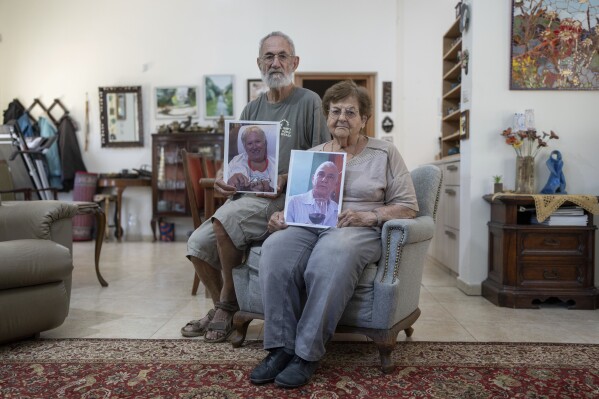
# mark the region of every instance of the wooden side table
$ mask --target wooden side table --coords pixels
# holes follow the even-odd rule
[[[101,251],[106,225],[106,218],[103,210],[96,202],[74,202],[78,207],[78,215],[86,215],[90,214],[94,215],[96,221],[97,229],[95,243],[95,254],[94,258],[95,262],[95,269],[98,280],[103,287],[107,287],[108,284],[101,274],[100,271],[100,263],[99,265]]]
[[[115,203],[116,207],[115,235],[119,243],[122,239],[123,233],[121,213],[122,197],[124,190],[128,187],[151,187],[151,180],[146,178],[121,178],[101,177],[98,181],[97,186],[101,188],[115,188],[117,195]]]
[[[597,309],[599,305],[599,292],[594,285],[594,245],[596,228],[593,224],[593,214],[588,214],[588,224],[584,226],[554,226],[530,224],[530,219],[525,212],[519,212],[520,207],[534,208],[534,200],[532,196],[520,195],[506,195],[493,199],[493,195],[485,195],[484,199],[491,204],[491,219],[488,224],[489,230],[488,278],[482,283],[482,296],[499,306],[515,308],[537,308],[546,301],[555,299],[566,303],[569,308],[582,309]],[[565,206],[575,205],[567,202]]]

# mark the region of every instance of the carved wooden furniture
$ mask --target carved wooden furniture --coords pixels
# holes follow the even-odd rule
[[[181,150],[185,149],[188,153],[195,153],[200,154],[204,157],[222,159],[223,149],[223,135],[214,133],[184,132],[180,133],[161,133],[152,135],[152,195],[153,213],[151,223],[154,239],[156,241],[156,224],[162,219],[168,217],[188,217],[192,215],[186,189]]]
[[[570,309],[596,309],[599,305],[599,292],[594,286],[594,255],[595,229],[592,214],[588,214],[588,226],[553,226],[530,224],[530,212],[519,212],[520,207],[534,207],[533,197],[524,195],[506,195],[493,199],[490,194],[483,198],[491,204],[491,219],[489,223],[489,235],[488,278],[482,283],[482,295],[490,301],[499,306],[515,308],[538,308],[543,302],[559,300],[566,303]]]

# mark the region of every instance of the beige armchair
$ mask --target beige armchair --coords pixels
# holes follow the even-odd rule
[[[34,336],[43,331],[57,327],[63,323],[68,314],[69,308],[73,265],[72,256],[72,224],[71,219],[78,211],[78,205],[54,201],[0,202],[0,343]]]
[[[379,349],[382,372],[391,373],[395,367],[391,354],[396,346],[397,335],[403,330],[408,338],[414,331],[413,326],[421,312],[418,306],[424,263],[428,247],[433,236],[437,208],[442,182],[442,171],[434,165],[425,165],[417,168],[411,172],[420,211],[415,219],[399,219],[387,221],[382,228],[382,257],[378,263],[367,265],[363,272],[356,289],[336,329],[337,332],[362,334],[372,339]],[[263,305],[259,279],[259,262],[261,247],[258,243],[250,248],[246,261],[241,265],[233,270],[234,283],[240,310],[234,316],[233,324],[236,331],[231,340],[234,347],[243,345],[249,323],[254,319],[263,319]]]

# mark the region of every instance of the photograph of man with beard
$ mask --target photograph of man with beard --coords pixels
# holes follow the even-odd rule
[[[237,192],[275,193],[277,180],[278,142],[280,124],[272,122],[240,121],[226,121],[225,130],[225,155],[230,159],[226,159],[224,175],[228,185],[235,187]]]
[[[293,150],[291,157],[287,199],[284,216],[287,224],[322,228],[323,227],[336,227],[338,220],[338,215],[342,198],[344,173],[342,168],[345,163],[345,154],[335,153],[300,151]]]

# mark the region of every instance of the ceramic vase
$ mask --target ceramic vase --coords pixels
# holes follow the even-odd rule
[[[534,157],[530,156],[518,156],[516,162],[516,192],[522,194],[531,194],[535,192],[534,187]]]

